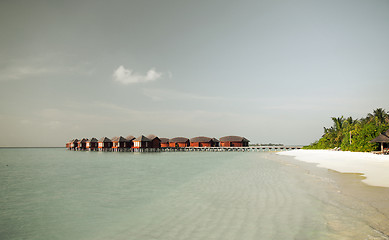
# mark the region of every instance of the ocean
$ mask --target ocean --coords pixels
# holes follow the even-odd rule
[[[106,152],[77,152],[59,148],[1,148],[0,156],[0,239],[35,239],[39,240],[72,239],[183,240],[204,240],[304,239],[388,239],[389,223],[385,201],[388,193],[387,189],[370,187],[360,182],[360,176],[352,174],[342,174],[317,167],[313,164],[299,162],[290,157],[277,155],[270,152],[174,152],[152,153]],[[365,199],[364,194],[377,201],[375,205]]]

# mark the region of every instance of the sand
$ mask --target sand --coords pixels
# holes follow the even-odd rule
[[[370,153],[323,150],[294,150],[292,151],[280,152],[276,154],[287,156],[292,156],[301,161],[312,163],[317,163],[319,167],[330,169],[343,173],[358,173],[365,177],[362,181],[367,184],[372,186],[389,187],[389,155],[378,155]]]

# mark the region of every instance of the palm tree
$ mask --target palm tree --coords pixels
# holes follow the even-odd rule
[[[378,108],[373,111],[373,114],[369,113],[367,117],[369,120],[370,121],[375,120],[380,124],[385,123],[389,123],[389,114],[385,111],[386,110],[382,108]]]
[[[338,118],[332,117],[332,119],[334,123],[334,128],[336,132],[338,132],[342,130],[343,128],[344,123],[345,119],[344,120],[343,116],[339,118],[338,116]]]

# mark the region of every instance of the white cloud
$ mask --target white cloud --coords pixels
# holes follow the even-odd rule
[[[146,75],[142,75],[135,73],[131,69],[127,69],[122,65],[115,70],[113,74],[114,80],[124,84],[128,84],[144,82],[154,81],[162,77],[162,73],[157,71],[153,68],[147,71]]]

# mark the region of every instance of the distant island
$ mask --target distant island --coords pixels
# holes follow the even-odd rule
[[[353,119],[352,117],[344,118],[343,116],[339,117],[332,117],[333,125],[329,128],[324,127],[324,134],[319,140],[307,146],[303,147],[303,149],[337,149],[347,151],[370,152],[379,150],[383,151],[388,148],[389,139],[384,131],[389,132],[389,113],[382,108],[378,108],[372,112],[374,113],[369,113],[365,118],[357,119]]]

